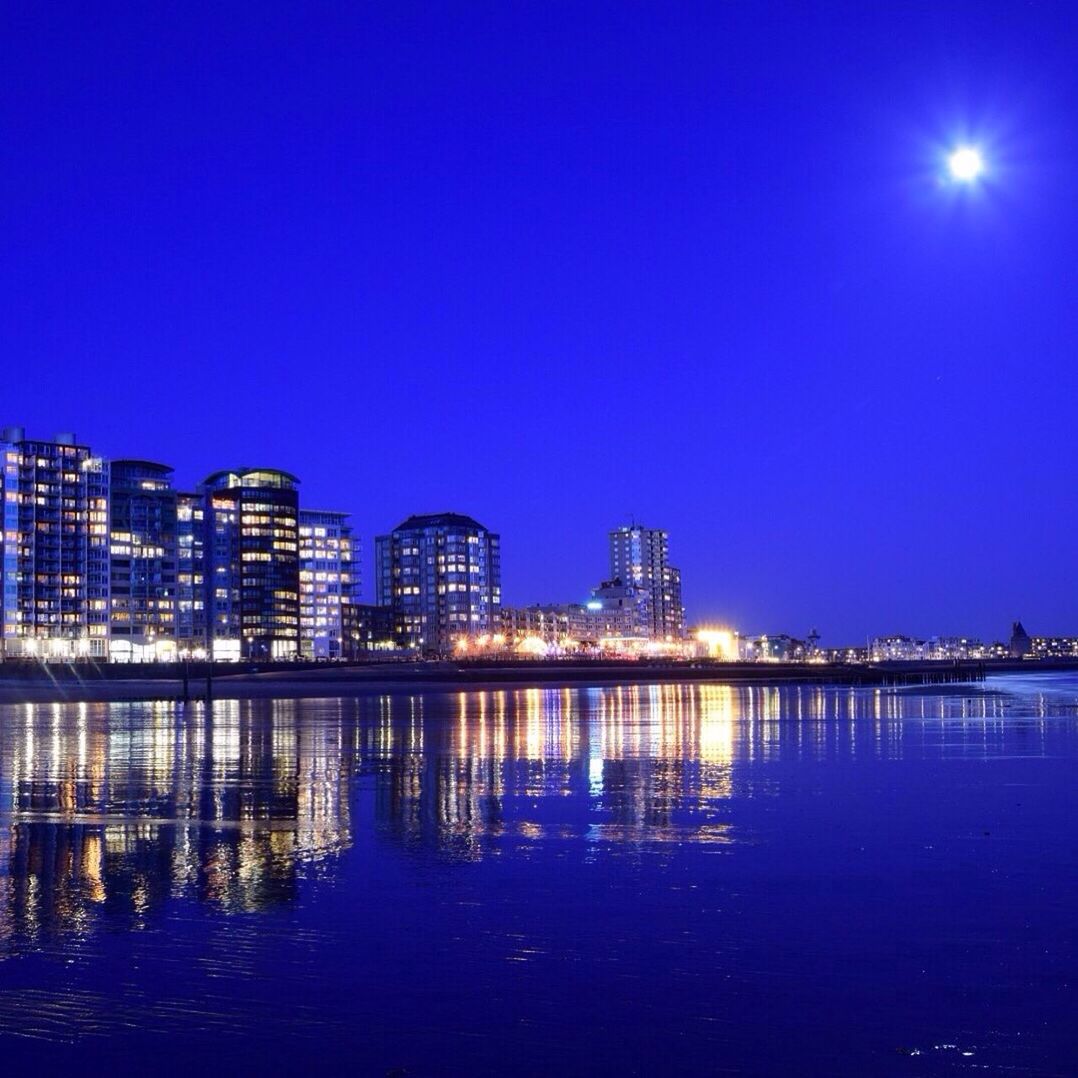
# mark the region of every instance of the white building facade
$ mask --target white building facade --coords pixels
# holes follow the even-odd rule
[[[346,650],[345,632],[349,622],[348,611],[357,589],[355,540],[348,522],[348,514],[328,511],[299,510],[300,574],[300,637],[302,657],[309,659],[341,659]]]

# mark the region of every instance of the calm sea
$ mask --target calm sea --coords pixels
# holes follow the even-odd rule
[[[0,1062],[8,1075],[55,1066],[84,1074],[525,1075],[529,1074],[1078,1074],[1078,680],[1047,676],[968,687],[886,690],[688,685],[420,693],[358,699],[197,703],[0,706]]]

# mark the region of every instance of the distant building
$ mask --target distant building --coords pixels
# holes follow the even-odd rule
[[[302,657],[313,659],[341,659],[346,653],[347,608],[352,602],[356,585],[354,540],[347,513],[309,510],[299,510],[300,568],[300,644]]]
[[[759,661],[775,661],[794,662],[805,661],[811,654],[806,642],[784,633],[759,636],[748,641],[747,651],[750,658]]]
[[[0,429],[0,503],[3,515],[0,544],[0,654],[8,658],[107,658],[109,621],[109,466],[69,434],[58,434],[52,442],[27,439],[21,427]]]
[[[866,647],[836,647],[838,648],[821,649],[817,657],[826,663],[849,664],[860,664],[870,661],[870,650]]]
[[[1032,637],[1031,642],[1031,653],[1033,657],[1040,659],[1069,659],[1078,658],[1078,637]]]
[[[201,487],[205,497],[207,626],[211,652],[215,659],[289,660],[298,656],[300,644],[299,550],[297,478],[277,469],[239,469],[213,473]]]
[[[957,637],[937,637],[929,638],[924,645],[924,658],[939,661],[976,660],[990,657],[989,648],[981,641],[975,638]]]
[[[600,635],[601,620],[584,604],[559,604],[535,605],[524,607],[501,607],[500,630],[510,645],[528,638],[538,638],[550,646],[561,647],[594,643]]]
[[[659,640],[681,638],[684,634],[685,622],[680,571],[669,564],[668,551],[668,534],[663,530],[645,528],[634,524],[614,529],[609,535],[611,578],[648,592],[650,624],[647,636]]]
[[[626,582],[619,578],[603,582],[593,590],[586,609],[592,623],[592,637],[599,640],[612,638],[631,639],[656,639],[654,632],[655,621],[652,603],[653,593],[649,587]]]
[[[1033,653],[1032,641],[1020,621],[1015,621],[1012,625],[1012,631],[1009,643],[1009,655],[1013,658],[1023,658]]]
[[[176,658],[177,562],[177,495],[171,484],[173,470],[165,465],[139,460],[116,460],[111,463],[110,505],[110,634],[109,653],[111,661],[147,661]]]
[[[376,588],[378,605],[391,607],[394,623],[394,636],[399,646],[447,655],[460,637],[491,632],[498,623],[501,605],[500,538],[470,517],[455,513],[411,516],[389,534],[376,538]]]
[[[918,661],[925,658],[926,641],[902,635],[876,637],[870,641],[869,654],[871,662],[912,661]]]

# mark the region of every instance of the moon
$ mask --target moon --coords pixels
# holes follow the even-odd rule
[[[960,146],[953,150],[947,160],[948,168],[953,181],[964,183],[973,183],[985,172],[984,160],[980,152],[976,147],[968,146]]]

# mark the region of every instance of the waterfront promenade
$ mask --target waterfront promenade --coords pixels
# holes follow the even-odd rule
[[[0,703],[204,699],[317,698],[484,687],[563,686],[706,682],[736,684],[798,683],[855,686],[883,686],[976,683],[993,674],[1053,672],[1078,669],[1078,661],[925,662],[866,664],[686,662],[509,660],[497,662],[395,662],[352,665],[316,663],[260,664],[191,664],[187,670],[176,664],[0,664]]]

